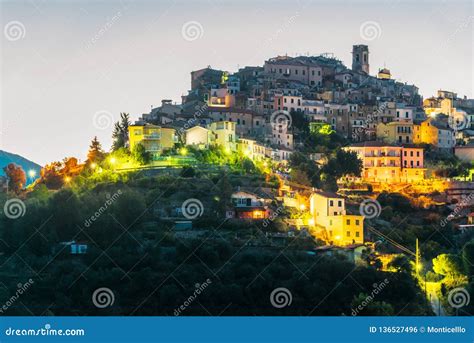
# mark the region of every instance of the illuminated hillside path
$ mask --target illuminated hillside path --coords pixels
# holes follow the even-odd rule
[[[440,287],[440,283],[438,282],[427,282],[426,285],[427,296],[433,310],[437,317],[438,316],[445,316],[446,314],[441,303],[437,293]]]

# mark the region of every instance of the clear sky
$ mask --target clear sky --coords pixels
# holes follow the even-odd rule
[[[331,52],[350,67],[352,44],[369,44],[371,75],[386,64],[395,79],[418,85],[423,96],[431,96],[440,88],[454,91],[463,96],[473,97],[473,31],[474,15],[471,1],[403,1],[397,0],[355,1],[240,1],[209,0],[195,1],[108,1],[49,0],[7,1],[0,0],[2,30],[1,45],[1,84],[0,149],[20,154],[40,164],[74,155],[83,160],[91,138],[96,135],[107,150],[111,145],[111,119],[116,120],[121,112],[129,112],[134,120],[153,106],[158,106],[163,98],[179,101],[190,87],[190,71],[208,66],[232,72],[245,65],[263,65],[264,60],[276,55],[315,54]]]

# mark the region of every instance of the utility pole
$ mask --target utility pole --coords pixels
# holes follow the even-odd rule
[[[417,237],[416,242],[416,267],[415,265],[416,270],[416,274],[419,278],[419,265],[420,267],[419,261],[420,257],[419,250],[419,241]]]

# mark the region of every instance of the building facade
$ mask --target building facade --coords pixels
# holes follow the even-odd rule
[[[310,197],[310,212],[313,217],[315,225],[319,226],[325,229],[327,236],[327,240],[331,243],[337,245],[347,245],[360,243],[364,242],[363,222],[364,218],[360,215],[350,215],[346,213],[345,202],[344,198],[334,193],[324,192],[315,192]]]
[[[172,128],[167,128],[155,125],[142,123],[136,123],[128,127],[129,135],[129,140],[130,150],[132,150],[139,144],[143,145],[146,151],[151,153],[155,157],[159,156],[164,149],[170,149],[174,147],[175,143],[177,143],[176,131]]]
[[[412,145],[395,146],[379,142],[363,142],[350,145],[346,150],[355,152],[362,161],[363,169],[361,179],[365,181],[387,183],[404,183],[420,181],[424,179],[425,174],[423,149]]]

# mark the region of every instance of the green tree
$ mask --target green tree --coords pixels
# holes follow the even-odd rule
[[[383,301],[374,301],[374,297],[377,295],[368,295],[364,293],[360,293],[359,295],[354,298],[351,304],[352,312],[353,315],[379,316],[389,316],[394,315],[394,311],[393,307],[389,304]]]
[[[222,215],[226,213],[227,208],[231,205],[231,196],[233,191],[226,172],[225,174],[225,172],[221,174],[220,179],[217,183],[217,185],[219,188],[219,197],[218,204],[217,209],[218,207],[218,212]]]
[[[190,166],[184,166],[181,171],[180,174],[181,177],[190,178],[194,177],[196,174],[196,172],[194,168]]]
[[[410,274],[412,271],[412,266],[410,260],[404,255],[399,255],[395,257],[388,263],[388,267],[391,268],[395,269],[397,272]]]
[[[306,155],[300,152],[293,152],[295,153],[291,154],[289,163],[291,168],[298,167],[307,162],[308,158]]]
[[[443,275],[447,277],[453,278],[458,275],[462,274],[463,271],[461,263],[461,259],[456,255],[450,254],[441,254],[432,260],[433,264],[433,270],[438,274]]]
[[[242,164],[242,168],[246,173],[250,173],[254,171],[255,171],[255,166],[252,160],[248,158],[244,158],[241,163]]]
[[[469,241],[471,242],[466,243],[463,248],[462,251],[462,260],[465,272],[468,276],[471,281],[474,277],[474,241]]]
[[[146,211],[146,204],[144,199],[142,195],[137,192],[129,190],[126,190],[119,195],[113,204],[112,212],[114,216],[123,226],[123,227],[128,228],[133,225],[141,222]]]
[[[341,177],[346,175],[357,176],[361,176],[362,166],[362,161],[360,160],[355,152],[346,151],[339,149],[334,156],[331,157],[328,162],[323,168],[323,172],[329,175],[333,175],[337,179]]]
[[[125,147],[128,141],[128,128],[131,124],[130,119],[130,114],[121,112],[119,117],[121,117],[119,121],[115,123],[114,128],[112,135],[113,141],[112,150],[115,151],[121,148]]]
[[[132,151],[132,156],[139,164],[144,165],[150,163],[152,157],[150,153],[146,151],[145,147],[141,144],[136,144],[138,145],[135,145]]]
[[[294,182],[303,185],[310,186],[311,184],[308,176],[304,170],[293,168],[290,173],[291,179]]]
[[[55,190],[61,188],[64,182],[63,178],[61,174],[62,166],[61,162],[56,161],[48,164],[44,166],[41,170],[41,174],[40,183],[42,183],[49,189],[53,189]]]
[[[87,161],[88,163],[97,162],[95,163],[102,161],[104,158],[105,154],[102,148],[101,144],[98,140],[97,136],[95,136],[91,142],[87,156]]]

